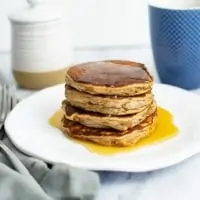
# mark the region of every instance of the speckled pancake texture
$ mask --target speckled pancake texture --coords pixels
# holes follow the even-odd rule
[[[101,61],[87,62],[78,64],[71,67],[66,71],[66,83],[64,88],[65,98],[61,103],[62,108],[64,112],[64,116],[62,120],[62,131],[67,136],[81,140],[85,140],[102,145],[111,146],[130,146],[135,144],[143,138],[147,137],[155,129],[157,122],[157,104],[152,90],[153,82],[153,78],[148,71],[146,66],[144,64],[125,60],[105,60]]]

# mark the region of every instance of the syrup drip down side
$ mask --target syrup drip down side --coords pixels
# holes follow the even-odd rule
[[[79,144],[83,146],[89,150],[90,152],[102,155],[113,155],[118,153],[122,153],[134,151],[144,147],[161,143],[173,138],[177,135],[179,131],[177,126],[174,124],[173,119],[173,115],[167,110],[163,108],[159,107],[158,108],[158,117],[157,124],[154,131],[150,133],[149,132],[149,136],[142,139],[135,144],[131,146],[127,147],[121,147],[105,146],[97,144],[92,142],[75,139],[67,136],[67,140],[68,139],[77,144]],[[58,110],[54,115],[50,117],[49,122],[49,124],[55,128],[59,129],[61,134],[63,134],[61,130],[61,120],[64,114],[63,110]]]

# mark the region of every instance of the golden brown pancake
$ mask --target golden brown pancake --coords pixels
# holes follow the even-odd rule
[[[112,128],[120,131],[124,131],[137,125],[143,121],[147,116],[152,115],[155,111],[157,107],[155,102],[154,102],[149,106],[140,112],[135,114],[123,116],[111,116],[93,112],[87,111],[84,110],[73,106],[66,100],[62,102],[62,107],[65,113],[65,118],[79,123],[84,125],[88,127],[101,128]]]
[[[69,101],[71,105],[81,108],[88,111],[97,112],[104,114],[111,115],[123,115],[134,114],[140,112],[150,105],[153,102],[154,96],[151,91],[145,94],[134,96],[124,97],[126,96],[113,96],[97,95],[93,95],[85,92],[81,92],[70,87],[68,87],[65,92],[67,100]]]
[[[64,117],[63,116],[62,123],[62,130],[66,135],[76,139],[85,140],[93,142],[101,145],[110,146],[130,146],[135,144],[140,140],[145,137],[146,137],[155,129],[157,120],[157,112],[155,112],[144,120],[143,122],[136,126],[125,131],[119,131],[112,129],[103,129],[87,127],[83,125],[73,121],[69,120]]]
[[[151,90],[151,88],[153,81],[152,77],[147,70],[144,64],[129,61],[119,60],[107,60],[104,61],[89,62],[75,65],[67,70],[66,77],[66,85],[70,86],[80,91],[83,91],[92,94],[116,95],[121,96],[132,96],[136,95],[143,94]]]

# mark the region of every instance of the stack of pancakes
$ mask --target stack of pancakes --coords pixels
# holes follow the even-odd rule
[[[157,107],[152,90],[153,79],[143,64],[129,61],[119,60],[105,60],[107,61],[89,62],[75,65],[68,69],[66,76],[65,94],[66,98],[62,103],[62,108],[65,114],[62,120],[62,129],[65,134],[73,138],[94,142],[102,145],[113,146],[128,146],[133,145],[143,138],[148,136],[155,127],[157,119]]]

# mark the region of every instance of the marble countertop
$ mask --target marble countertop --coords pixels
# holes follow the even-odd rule
[[[200,155],[196,155],[191,158],[172,167],[155,171],[143,173],[133,173],[111,172],[100,172],[100,175],[102,186],[96,200],[180,200],[200,200],[200,192],[199,188],[200,182]],[[89,60],[111,59],[130,59],[146,63],[150,71],[154,76],[157,83],[159,80],[154,65],[150,48],[146,47],[139,47],[135,48],[127,47],[122,48],[106,48],[84,49],[79,49],[75,51],[75,57],[77,62]],[[11,83],[15,82],[11,73],[10,62],[10,54],[1,52],[0,55],[0,83],[6,82]],[[24,98],[32,93],[31,91],[19,89],[17,93],[18,98]]]

